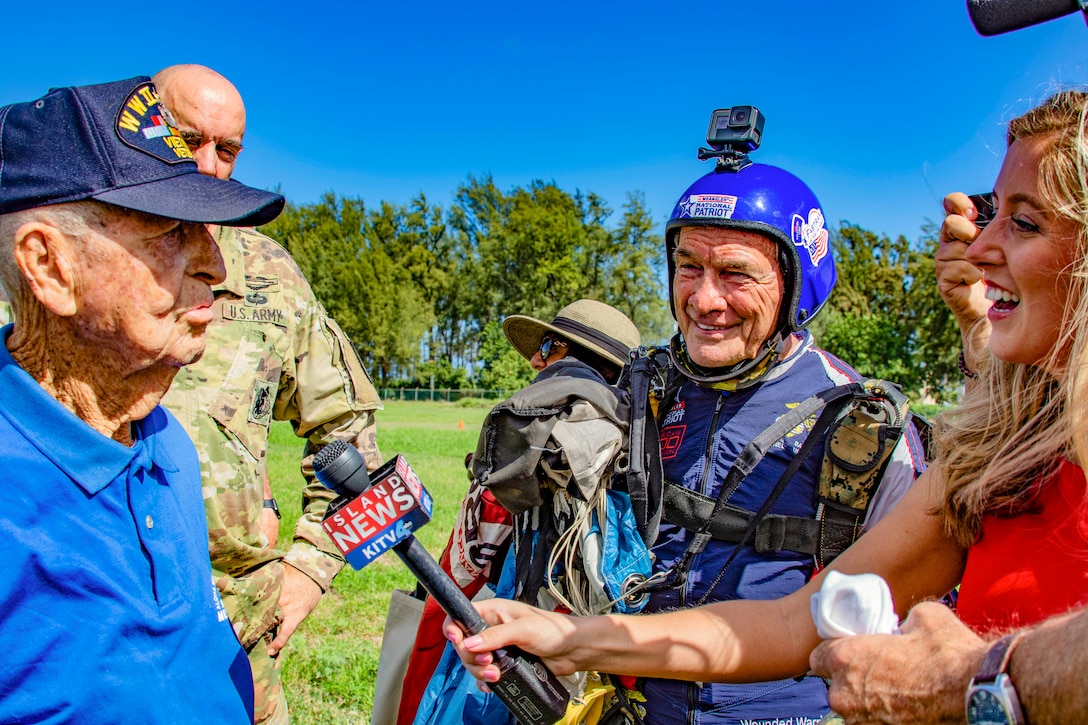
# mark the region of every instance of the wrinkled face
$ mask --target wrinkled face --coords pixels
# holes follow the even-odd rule
[[[995,357],[1010,363],[1033,364],[1043,362],[1059,342],[1060,327],[1070,291],[1070,268],[1077,256],[1074,224],[1049,213],[1039,194],[1036,170],[1047,140],[1044,136],[1015,141],[1009,148],[994,188],[995,218],[968,247],[966,258],[982,270],[988,299],[992,301],[988,316],[992,326],[989,347]]]
[[[90,227],[83,244],[81,279],[76,319],[80,334],[112,358],[123,371],[137,371],[158,366],[174,368],[197,361],[205,349],[204,331],[213,318],[211,285],[223,281],[225,274],[224,262],[211,235],[202,224],[185,223],[141,213],[120,210],[101,228]]]
[[[201,173],[225,180],[230,178],[241,150],[246,123],[244,106],[236,94],[223,87],[206,85],[186,86],[178,83],[178,89],[172,89],[169,97],[169,109],[173,114],[178,129],[191,151]]]
[[[731,366],[743,360],[755,358],[764,342],[774,333],[784,291],[784,281],[778,262],[775,244],[768,238],[754,232],[716,227],[683,227],[674,253],[675,271],[673,290],[677,321],[692,361],[701,366],[710,368]]]

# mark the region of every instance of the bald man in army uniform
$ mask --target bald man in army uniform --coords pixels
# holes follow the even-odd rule
[[[191,433],[201,459],[213,573],[237,635],[249,654],[255,682],[257,723],[288,723],[287,708],[280,681],[283,646],[320,599],[344,563],[319,525],[332,495],[314,480],[311,463],[315,451],[335,438],[349,442],[362,452],[372,470],[382,463],[375,437],[374,411],[381,409],[379,398],[350,341],[327,314],[289,254],[273,240],[249,228],[212,227],[227,268],[226,280],[213,288],[215,318],[208,329],[207,352],[198,364],[182,369],[163,402]],[[229,180],[242,145],[246,119],[242,97],[227,79],[205,66],[170,66],[154,76],[165,108],[169,109],[200,170],[204,174]],[[267,483],[266,456],[271,421],[290,420],[297,435],[307,440],[302,460],[304,509],[290,540],[276,546],[278,508]]]

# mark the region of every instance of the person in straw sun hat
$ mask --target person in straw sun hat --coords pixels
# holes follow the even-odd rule
[[[503,331],[513,347],[539,372],[555,362],[568,356],[579,360],[600,373],[610,385],[615,382],[621,369],[629,360],[630,350],[641,345],[641,337],[637,328],[626,315],[610,305],[590,299],[581,299],[562,308],[550,323],[525,315],[510,315],[503,321]]]
[[[526,315],[509,315],[502,326],[509,343],[539,372],[531,384],[493,408],[480,434],[477,449],[468,460],[470,484],[441,563],[468,596],[476,596],[489,582],[501,595],[522,597],[527,601],[586,612],[611,609],[612,594],[604,592],[598,574],[576,563],[566,566],[562,584],[548,581],[543,572],[557,570],[546,563],[550,555],[571,549],[553,546],[566,529],[588,530],[593,515],[615,505],[606,493],[616,459],[626,442],[627,402],[613,385],[641,339],[640,331],[624,313],[605,303],[583,298],[561,308],[549,322]],[[445,614],[429,599],[418,631],[401,695],[398,725],[421,721],[433,725],[466,721],[508,723],[508,717],[490,697],[478,693],[450,648],[443,655],[445,640],[440,629]],[[603,561],[600,552],[575,549],[572,560]],[[569,682],[574,695],[581,694],[587,683],[584,675]],[[548,543],[533,545],[534,536]],[[645,573],[649,574],[649,558],[646,552]]]

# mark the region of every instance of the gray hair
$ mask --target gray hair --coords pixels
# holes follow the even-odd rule
[[[90,231],[104,229],[116,216],[115,207],[92,199],[51,205],[0,215],[0,282],[13,308],[16,312],[31,299],[32,293],[14,258],[14,239],[19,228],[28,223],[37,222],[51,225],[69,237],[83,240]]]

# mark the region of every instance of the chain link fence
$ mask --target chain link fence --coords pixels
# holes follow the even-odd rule
[[[436,401],[455,402],[465,398],[500,401],[508,397],[515,391],[497,390],[467,389],[396,388],[380,388],[379,393],[382,400],[389,401],[395,400],[402,401]]]

